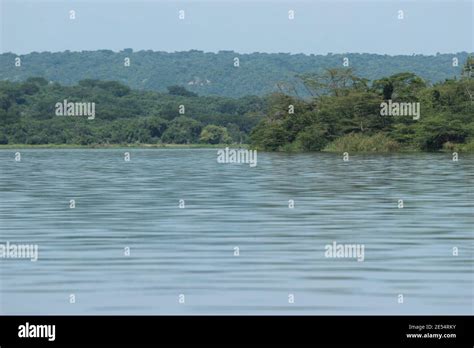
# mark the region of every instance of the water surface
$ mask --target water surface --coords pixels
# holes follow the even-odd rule
[[[38,262],[16,259],[0,259],[0,313],[8,314],[473,314],[473,206],[474,156],[461,154],[459,162],[453,162],[450,154],[352,155],[346,163],[339,154],[292,154],[258,153],[258,166],[217,163],[216,149],[23,149],[21,162],[14,162],[15,150],[0,150],[0,242],[35,244],[39,246]],[[325,258],[325,246],[334,242],[364,244],[365,256],[363,263],[351,258]],[[131,162],[124,162],[124,151],[131,152]],[[398,294],[404,294],[404,304],[398,304]],[[75,209],[68,208],[71,198],[76,201]],[[179,294],[185,295],[185,304],[179,304]],[[75,294],[76,303],[70,304],[70,294]],[[288,208],[288,200],[294,200],[295,208]],[[294,304],[288,301],[288,294],[294,294]],[[234,257],[234,247],[239,247],[240,255]],[[123,255],[126,247],[130,247],[130,256]],[[453,247],[458,247],[459,255],[453,256]],[[400,198],[404,204],[404,209],[397,208]],[[185,209],[179,208],[179,200],[184,200]]]

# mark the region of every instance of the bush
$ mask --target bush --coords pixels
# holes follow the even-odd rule
[[[162,142],[167,143],[182,144],[186,144],[193,143],[197,142],[199,134],[201,133],[201,123],[193,119],[183,116],[173,119],[169,124],[169,126],[163,134],[162,138]]]
[[[305,151],[320,151],[327,145],[328,141],[326,137],[327,130],[317,124],[315,124],[306,128],[301,132],[297,136],[295,141],[298,149]]]
[[[351,133],[337,139],[326,147],[323,151],[338,152],[391,152],[398,151],[400,147],[399,143],[384,134],[381,133],[371,136],[358,133]]]
[[[0,134],[0,144],[3,145],[8,144],[8,139],[6,135],[4,134]]]
[[[289,135],[287,131],[281,124],[275,123],[269,123],[265,121],[261,121],[254,129],[251,134],[251,144],[258,149],[270,151],[281,151],[288,142]]]
[[[462,143],[457,143],[447,142],[443,144],[443,150],[451,152],[451,151],[460,152],[474,152],[474,139],[464,144]]]
[[[460,149],[460,151],[465,152],[474,152],[474,139],[471,140],[465,144],[462,145]]]
[[[202,131],[200,135],[200,141],[204,143],[211,144],[227,144],[231,142],[231,138],[228,133],[226,128],[218,126],[212,125],[207,125]]]
[[[442,149],[444,144],[448,142],[453,143],[464,143],[466,138],[468,137],[470,128],[460,120],[450,120],[447,116],[443,117],[441,115],[437,115],[421,123],[416,127],[416,136],[415,138],[421,149],[429,151],[434,151]]]

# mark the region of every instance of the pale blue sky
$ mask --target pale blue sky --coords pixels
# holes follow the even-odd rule
[[[427,1],[414,0],[396,1],[388,0],[368,1],[350,0],[340,1],[282,1],[278,0],[242,1],[156,0],[152,1],[70,0],[37,1],[29,0],[0,0],[2,4],[0,51],[22,54],[34,51],[74,51],[104,49],[119,50],[130,47],[135,50],[178,51],[193,49],[206,51],[233,50],[241,53],[260,52],[281,52],[317,54],[353,52],[387,54],[419,54],[452,53],[462,51],[473,52],[473,0]],[[181,9],[185,10],[186,19],[179,21],[177,12]],[[290,9],[295,10],[295,19],[291,22],[287,16]],[[69,10],[76,10],[76,20],[69,20]],[[397,17],[399,10],[403,10],[405,18],[400,21]]]

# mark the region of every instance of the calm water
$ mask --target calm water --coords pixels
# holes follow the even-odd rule
[[[447,154],[353,155],[347,163],[337,154],[286,154],[258,153],[258,165],[218,164],[215,149],[184,149],[28,150],[21,150],[21,162],[14,162],[15,150],[0,150],[0,242],[35,244],[39,246],[38,262],[21,259],[0,259],[0,312],[8,314],[400,314],[473,314],[473,203],[474,159],[473,155],[461,155],[457,163]],[[325,258],[325,245],[334,243],[364,244],[366,257],[362,263],[352,258]],[[131,152],[131,162],[124,162],[124,151]],[[76,200],[76,209],[69,209],[70,198]],[[185,294],[185,305],[178,302],[179,294]],[[404,199],[404,209],[398,209],[398,199]],[[397,303],[399,294],[404,294],[404,304]],[[185,200],[185,209],[179,209],[179,199]],[[288,207],[289,199],[296,201],[293,210]],[[234,256],[234,247],[240,247],[240,256]],[[75,294],[76,303],[70,304],[70,294]],[[453,256],[453,246],[459,249],[459,256]],[[130,256],[123,255],[126,247],[130,247]],[[294,294],[294,304],[288,301],[289,294]]]

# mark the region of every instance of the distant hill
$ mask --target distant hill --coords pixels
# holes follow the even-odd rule
[[[317,72],[330,67],[342,67],[343,59],[347,57],[351,66],[359,76],[372,80],[404,71],[412,72],[431,82],[441,81],[459,75],[468,55],[466,52],[451,54],[438,54],[434,56],[415,55],[409,56],[405,55],[395,56],[368,54],[338,54],[318,55],[262,53],[242,54],[231,51],[221,51],[217,53],[208,53],[195,50],[171,53],[148,51],[133,52],[130,48],[119,52],[107,50],[72,52],[68,51],[55,53],[46,52],[29,54],[18,56],[12,53],[0,54],[0,80],[23,81],[30,77],[43,77],[48,80],[71,86],[84,79],[94,79],[119,81],[135,89],[165,91],[167,86],[180,85],[200,95],[215,95],[231,97],[241,97],[247,95],[263,95],[279,90],[277,83],[295,84],[297,74]],[[296,84],[296,93],[304,96],[306,91]],[[15,67],[15,57],[21,57],[21,67]],[[453,67],[453,57],[459,59],[459,66]],[[130,58],[130,67],[124,67],[125,58]],[[239,67],[234,66],[235,58],[239,59]]]

